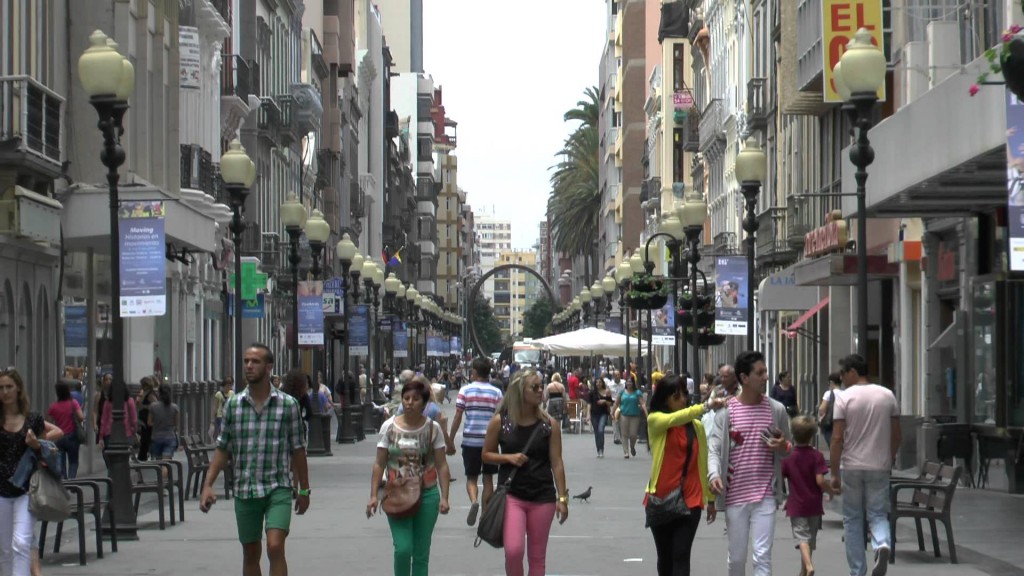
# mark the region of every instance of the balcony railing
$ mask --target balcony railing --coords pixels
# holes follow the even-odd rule
[[[767,127],[768,113],[768,104],[767,83],[765,78],[752,78],[748,81],[747,92],[747,113],[748,125],[751,130],[763,130]]]
[[[736,252],[737,246],[737,237],[735,233],[731,232],[720,232],[714,236],[713,242],[714,244],[714,254],[731,254]]]
[[[0,141],[18,140],[16,147],[18,151],[34,155],[59,167],[61,163],[62,141],[61,121],[64,98],[29,76],[0,76]]]
[[[764,211],[757,216],[759,227],[756,238],[757,258],[760,265],[767,266],[773,266],[786,265],[793,262],[797,259],[797,252],[788,242],[787,209],[783,207],[773,207]]]
[[[706,150],[717,141],[724,142],[725,138],[723,127],[723,106],[720,99],[713,99],[704,109],[700,114],[699,133],[701,151]]]
[[[248,97],[253,91],[252,77],[249,63],[239,55],[225,54],[222,56],[221,85],[221,96],[234,95],[244,102],[248,102]]]
[[[698,152],[700,148],[700,143],[699,120],[696,114],[692,110],[688,111],[676,111],[674,117],[676,121],[676,125],[682,129],[682,146],[684,151],[689,152]]]
[[[197,145],[182,144],[180,148],[180,188],[185,189],[200,190],[216,198],[218,194],[216,182],[217,176],[210,152]]]

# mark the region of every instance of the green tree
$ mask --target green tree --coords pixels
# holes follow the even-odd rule
[[[597,269],[597,245],[602,203],[602,196],[599,184],[600,163],[599,158],[599,123],[600,91],[595,87],[589,87],[584,92],[585,98],[577,102],[577,107],[565,112],[564,122],[578,123],[566,139],[562,148],[556,155],[559,159],[553,170],[550,180],[552,188],[548,201],[548,214],[553,225],[553,244],[558,251],[574,256],[586,257],[586,285],[590,284]]]
[[[550,322],[556,311],[554,303],[548,298],[544,297],[536,301],[524,314],[523,331],[522,335],[527,338],[538,338],[543,337]]]
[[[501,352],[503,347],[502,336],[491,306],[488,300],[478,294],[472,306],[473,322],[477,337],[485,353]]]

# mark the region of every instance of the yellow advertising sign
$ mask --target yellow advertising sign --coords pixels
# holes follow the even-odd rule
[[[884,51],[882,0],[822,0],[823,20],[823,90],[825,102],[843,102],[833,83],[833,69],[845,51],[846,46],[860,28],[866,28],[871,32],[874,44]],[[886,94],[884,83],[878,93],[879,100],[884,102]]]

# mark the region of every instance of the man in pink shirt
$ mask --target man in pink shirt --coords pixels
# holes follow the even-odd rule
[[[777,505],[783,500],[781,464],[783,456],[792,449],[789,418],[783,405],[763,395],[768,376],[763,354],[756,351],[740,353],[735,362],[735,372],[742,387],[738,395],[728,399],[726,406],[716,412],[714,430],[710,433],[708,455],[708,475],[711,490],[717,495],[716,510],[725,510],[729,543],[728,554],[728,576],[744,576],[749,542],[753,543],[753,564],[755,576],[772,576],[772,548]]]
[[[864,536],[865,516],[870,530],[875,559],[872,576],[882,576],[886,574],[890,550],[890,526],[888,517],[890,506],[890,476],[892,464],[901,441],[899,421],[899,408],[894,395],[889,389],[869,382],[867,377],[868,369],[866,360],[861,355],[853,354],[840,360],[840,372],[845,388],[842,394],[836,396],[833,419],[833,432],[830,457],[833,491],[843,494],[843,515],[846,553],[851,576],[865,576],[867,572]]]

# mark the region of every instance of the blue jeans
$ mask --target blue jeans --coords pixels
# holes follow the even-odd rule
[[[598,416],[592,416],[591,421],[594,430],[595,436],[596,447],[599,454],[604,453],[605,441],[605,430],[608,420],[608,414],[603,414]]]
[[[873,550],[883,547],[891,547],[889,514],[890,510],[890,470],[843,470],[842,475],[842,504],[846,554],[851,576],[863,576],[867,574],[868,568],[866,560],[864,534],[864,524],[866,518],[871,536]]]
[[[76,435],[73,433],[65,435],[62,439],[57,442],[57,447],[60,451],[60,459],[64,467],[64,479],[76,479],[79,465],[79,451],[80,443]]]

